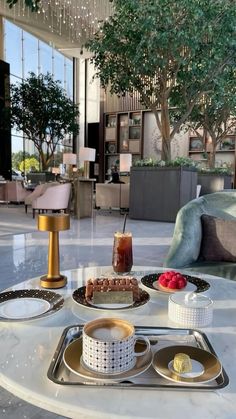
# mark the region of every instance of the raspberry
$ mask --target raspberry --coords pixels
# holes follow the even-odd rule
[[[171,280],[168,285],[168,288],[173,289],[177,289],[178,288],[177,283],[177,281],[173,280]]]
[[[179,280],[178,283],[178,289],[181,289],[185,287],[185,282],[183,280]]]

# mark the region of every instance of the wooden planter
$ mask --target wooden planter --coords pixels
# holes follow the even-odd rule
[[[130,218],[157,221],[165,221],[174,222],[179,209],[192,199],[196,198],[197,174],[195,169],[184,167],[175,167],[171,168],[163,167],[131,167],[130,188],[130,210],[129,212]]]
[[[203,195],[212,193],[226,189],[232,189],[232,176],[230,175],[215,174],[209,173],[198,173],[198,182],[201,186],[201,190],[200,195]]]

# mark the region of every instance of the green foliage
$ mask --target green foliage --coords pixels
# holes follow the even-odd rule
[[[39,161],[34,157],[29,157],[31,158],[27,158],[21,162],[19,166],[19,170],[23,172],[24,170],[26,173],[29,172],[33,167],[37,172],[39,169]]]
[[[200,103],[195,106],[189,117],[188,123],[185,125],[193,130],[199,135],[203,132],[207,133],[211,138],[211,143],[210,162],[213,167],[215,163],[215,156],[217,145],[221,143],[224,139],[224,144],[226,144],[225,137],[236,129],[236,78],[235,69],[225,68],[224,70],[218,78],[217,81],[209,83],[209,90],[204,95]],[[177,100],[176,106],[178,106],[178,113],[181,113],[182,106],[181,101]]]
[[[41,0],[24,0],[26,6],[30,8],[32,12],[37,12],[39,9],[39,5]],[[9,4],[9,8],[11,8],[16,4],[18,3],[18,0],[7,0],[5,1]]]
[[[133,165],[135,167],[187,167],[196,168],[197,166],[197,162],[189,158],[183,157],[177,157],[177,158],[164,162],[166,161],[161,160],[157,160],[150,158],[140,160],[136,160]]]
[[[58,145],[61,144],[67,134],[76,135],[78,132],[78,126],[76,119],[79,114],[78,108],[66,95],[61,86],[59,81],[54,81],[49,73],[46,75],[41,74],[37,77],[34,73],[30,73],[30,76],[17,85],[11,85],[11,118],[12,124],[17,130],[22,131],[34,144],[39,154],[42,170],[46,170],[50,164]]]
[[[200,173],[211,174],[228,175],[232,175],[232,169],[231,169],[227,167],[223,168],[223,167],[216,168],[216,167],[214,168],[198,168],[198,172]]]
[[[35,157],[36,159],[36,156],[33,156],[29,154],[31,153],[20,151],[16,153],[12,153],[12,168],[18,170],[20,170],[20,165],[21,163],[24,159],[25,158]]]
[[[87,48],[93,52],[93,60],[103,87],[109,87],[111,92],[120,95],[131,94],[135,91],[139,92],[141,102],[149,109],[153,111],[162,139],[162,160],[170,160],[171,154],[170,142],[182,125],[189,117],[194,107],[206,92],[214,88],[220,74],[227,68],[234,65],[236,53],[236,9],[233,4],[232,0],[177,0],[115,0],[115,14],[102,24],[101,28],[87,44]],[[181,112],[172,125],[169,108],[181,102]]]

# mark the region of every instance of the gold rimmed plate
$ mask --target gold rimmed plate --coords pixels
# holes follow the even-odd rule
[[[73,300],[78,304],[88,308],[90,309],[99,310],[119,310],[117,311],[135,309],[141,307],[146,304],[149,300],[150,299],[150,295],[144,290],[143,291],[140,287],[140,299],[139,301],[135,301],[131,304],[126,305],[120,304],[113,304],[115,305],[108,304],[96,305],[86,299],[85,296],[86,287],[84,286],[83,286],[74,291],[72,295]]]
[[[206,281],[200,278],[194,277],[187,275],[183,274],[187,281],[187,285],[186,287],[176,291],[177,290],[171,291],[166,291],[158,287],[158,280],[160,276],[163,272],[159,272],[161,273],[153,273],[145,276],[141,278],[141,283],[146,287],[149,289],[154,290],[161,294],[162,295],[168,295],[172,292],[185,291],[193,291],[197,293],[204,292],[210,288],[210,284]]]
[[[192,383],[201,384],[206,383],[215,379],[221,374],[222,370],[222,366],[220,362],[217,357],[213,354],[205,350],[201,349],[197,347],[187,346],[181,346],[172,346],[163,348],[155,353],[153,359],[153,368],[162,376],[167,379],[171,381],[178,382],[182,384],[194,384]],[[179,374],[174,370],[173,365],[173,361],[176,354],[183,353],[187,354],[190,358],[192,362],[193,369],[192,373]]]
[[[22,290],[8,291],[0,293],[0,321],[8,322],[11,321],[24,321],[33,320],[51,315],[61,309],[64,303],[64,300],[62,296],[52,291],[36,289],[30,289],[26,290]]]
[[[133,368],[127,371],[117,374],[110,374],[98,373],[84,366],[83,362],[81,362],[82,356],[82,338],[79,338],[74,341],[68,345],[64,352],[63,357],[64,362],[66,366],[70,371],[79,376],[85,379],[89,379],[95,381],[101,382],[124,381],[130,379],[139,375],[146,371],[151,365],[152,361],[152,352],[150,351],[142,356],[136,357],[136,362]],[[140,350],[136,347],[140,344],[136,344],[135,350],[137,351]],[[140,349],[143,350],[143,347]]]

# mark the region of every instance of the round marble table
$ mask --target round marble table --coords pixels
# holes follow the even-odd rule
[[[203,329],[220,359],[229,377],[229,385],[221,390],[213,391],[188,391],[140,389],[86,388],[59,385],[54,383],[47,378],[47,373],[49,366],[63,330],[69,325],[80,324],[99,316],[96,311],[85,308],[80,308],[71,298],[73,290],[85,284],[86,280],[92,276],[98,276],[110,271],[110,267],[93,267],[62,272],[68,276],[68,286],[56,291],[65,297],[65,303],[62,309],[56,313],[45,318],[32,321],[20,322],[1,322],[0,337],[0,384],[15,395],[35,405],[70,418],[120,419],[125,418],[180,418],[188,416],[192,418],[212,418],[231,419],[236,418],[236,282],[205,275],[204,277],[211,285],[210,289],[204,293],[214,300],[214,313],[212,325]],[[167,318],[167,298],[159,298],[154,291],[150,291],[151,299],[147,305],[139,309],[121,313],[116,316],[125,318],[137,325],[144,326],[164,326],[177,327]],[[19,284],[11,290],[39,288],[39,277]],[[162,268],[144,267],[134,267],[134,273],[138,279],[149,272],[161,272]]]

